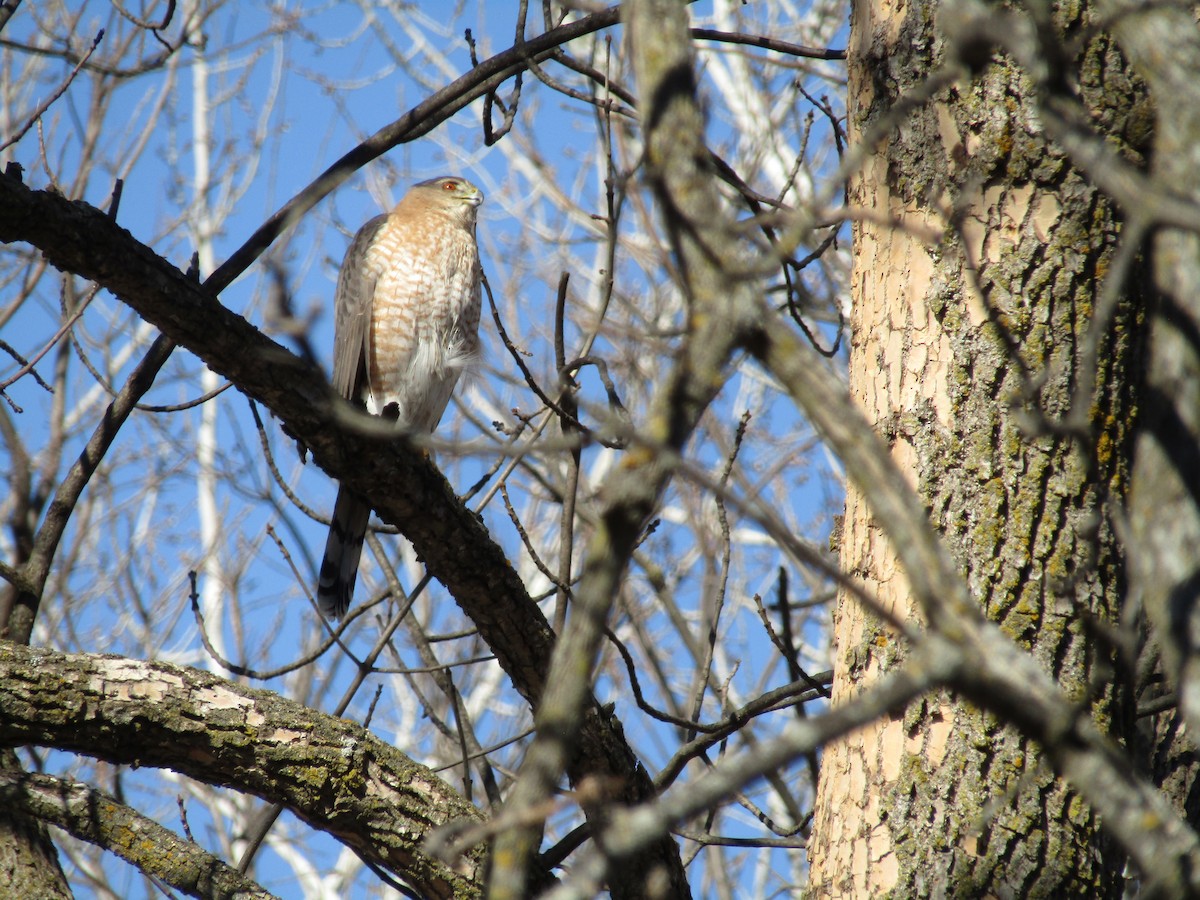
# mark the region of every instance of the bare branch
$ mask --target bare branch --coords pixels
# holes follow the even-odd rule
[[[454,819],[480,820],[479,812],[431,772],[347,719],[326,715],[269,692],[247,688],[194,669],[109,656],[64,654],[0,643],[0,683],[6,715],[0,726],[0,740],[8,744],[38,744],[91,755],[112,762],[171,768],[208,783],[221,784],[281,802],[309,824],[328,831],[376,865],[411,882],[431,897],[449,897],[477,889],[482,855],[464,857],[455,871],[423,855],[419,843],[428,829]],[[74,711],[60,716],[48,713],[53,709]]]
[[[152,879],[196,898],[270,900],[275,896],[204,850],[188,836],[186,840],[113,797],[78,781],[39,774],[0,772],[0,799],[30,816],[62,829],[77,838],[98,845],[131,863]]]

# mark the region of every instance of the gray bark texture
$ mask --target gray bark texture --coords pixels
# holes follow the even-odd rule
[[[1150,719],[1149,766],[1192,826],[1200,825],[1200,800],[1195,787],[1200,768],[1194,736],[1200,733],[1200,527],[1200,237],[1193,229],[1161,228],[1153,237],[1153,277],[1160,296],[1148,312],[1147,364],[1129,501],[1133,594],[1141,598],[1157,639],[1149,652],[1161,656],[1155,672],[1162,672],[1175,690],[1179,705]],[[1193,201],[1200,199],[1195,172],[1200,164],[1200,36],[1193,10],[1182,6],[1151,9],[1123,0],[1103,0],[1097,5],[1114,23],[1114,33],[1158,102],[1151,174],[1158,183]],[[1154,216],[1153,202],[1142,213]]]
[[[66,654],[0,643],[0,744],[50,746],[121,764],[168,768],[212,784],[227,786],[280,803],[307,822],[334,835],[368,861],[407,880],[425,896],[447,898],[478,894],[484,854],[480,848],[463,856],[453,868],[430,857],[420,846],[431,830],[451,822],[473,824],[481,821],[480,813],[437,776],[351,721],[326,715],[267,691],[247,688],[195,669],[111,656]]]
[[[274,896],[194,842],[186,840],[116,799],[81,782],[44,775],[20,773],[0,775],[0,805],[62,829],[77,838],[109,850],[165,885],[194,897],[216,900],[271,900]],[[45,896],[46,892],[25,889],[20,896]]]
[[[49,900],[73,897],[45,822],[28,814],[13,804],[3,803],[0,807],[0,881],[13,896],[45,898]],[[17,755],[12,749],[6,748],[0,750],[0,778],[23,776]]]

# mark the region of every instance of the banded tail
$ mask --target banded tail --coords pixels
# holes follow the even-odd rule
[[[319,573],[317,597],[320,612],[328,618],[339,619],[345,615],[351,603],[371,511],[371,507],[344,486],[339,486],[323,559]]]

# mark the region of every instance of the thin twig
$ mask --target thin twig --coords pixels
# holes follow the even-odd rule
[[[50,107],[56,101],[65,93],[81,69],[97,48],[104,36],[105,31],[101,29],[97,33],[90,47],[73,68],[59,88],[37,107],[29,119],[11,138],[0,145],[0,151],[5,150],[19,141],[40,119]]]

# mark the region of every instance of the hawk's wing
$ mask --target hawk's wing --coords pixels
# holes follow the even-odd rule
[[[370,324],[377,273],[369,270],[367,263],[368,252],[378,232],[388,217],[380,215],[367,222],[357,233],[347,251],[341,266],[335,297],[335,335],[332,385],[340,394],[353,402],[361,399],[362,388],[365,384],[370,335]]]

